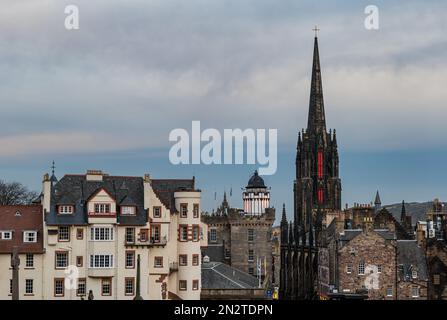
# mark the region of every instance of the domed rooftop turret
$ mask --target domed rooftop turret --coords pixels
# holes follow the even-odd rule
[[[246,188],[266,188],[264,181],[258,174],[257,170],[256,170],[249,180]]]

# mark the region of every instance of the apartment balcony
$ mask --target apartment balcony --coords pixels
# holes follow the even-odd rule
[[[169,265],[169,274],[173,273],[174,272],[178,271],[178,262],[171,262]]]
[[[167,242],[167,237],[165,236],[159,239],[151,238],[146,241],[142,241],[141,239],[135,239],[132,241],[128,241],[126,238],[123,244],[127,247],[137,248],[152,247],[162,247],[166,246]]]
[[[99,278],[113,277],[115,274],[115,268],[88,268],[88,269],[87,273],[88,277]]]

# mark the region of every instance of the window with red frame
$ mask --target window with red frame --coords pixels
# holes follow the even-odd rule
[[[319,179],[322,179],[323,177],[323,154],[322,150],[320,150],[318,151],[317,168],[317,175]]]
[[[318,198],[318,202],[321,203],[323,203],[324,199],[324,190],[321,188],[318,189],[318,195],[317,193]]]
[[[151,239],[153,243],[159,243],[160,241],[161,235],[160,237],[161,227],[160,225],[152,225],[151,228]]]
[[[140,229],[140,235],[139,233],[140,239],[140,241],[143,242],[147,242],[149,237],[148,233],[149,235],[148,229]]]

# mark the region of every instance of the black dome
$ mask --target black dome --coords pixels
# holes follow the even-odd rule
[[[264,185],[264,180],[259,176],[257,171],[256,170],[250,179],[249,179],[248,183],[247,188],[266,188],[265,183]]]

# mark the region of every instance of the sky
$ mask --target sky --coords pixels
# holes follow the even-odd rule
[[[342,185],[342,203],[369,203],[379,189],[383,203],[447,199],[445,160],[447,155],[447,104],[447,35],[447,3],[443,1],[398,1],[200,0],[181,1],[157,0],[70,0],[2,0],[0,14],[0,179],[21,182],[35,190],[40,190],[42,177],[54,159],[58,178],[67,173],[83,173],[88,169],[101,169],[110,174],[143,176],[146,172],[155,178],[187,178],[195,175],[198,187],[202,189],[202,209],[210,211],[221,201],[223,192],[232,190],[231,205],[242,206],[241,191],[257,165],[172,165],[169,161],[169,132],[178,127],[190,131],[192,120],[200,120],[203,128],[230,129],[235,128],[278,129],[278,169],[276,174],[263,177],[271,189],[272,205],[276,207],[278,218],[283,202],[290,217],[293,208],[292,191],[297,132],[307,125],[313,43],[313,25],[320,27],[319,42],[327,127],[337,129]],[[79,6],[80,30],[67,30],[64,25],[66,5]],[[375,4],[379,10],[379,30],[367,30],[364,26],[365,6]]]

